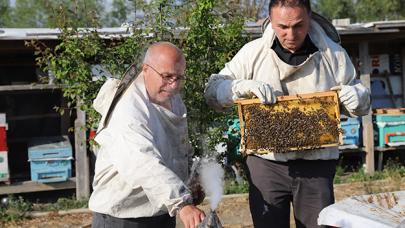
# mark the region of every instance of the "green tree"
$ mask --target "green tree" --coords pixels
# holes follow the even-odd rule
[[[317,12],[326,17],[330,20],[334,19],[343,18],[351,18],[354,22],[356,18],[355,10],[355,6],[353,2],[353,0],[342,0],[338,1],[334,0],[319,0],[313,3],[314,7],[314,11]]]
[[[187,61],[187,82],[185,86],[184,97],[188,109],[189,131],[191,134],[193,143],[197,153],[201,154],[204,147],[204,138],[209,133],[216,133],[209,136],[211,145],[212,146],[220,140],[225,129],[225,119],[233,114],[223,115],[215,112],[207,107],[203,96],[205,85],[209,76],[223,68],[226,62],[230,60],[236,52],[248,40],[243,35],[243,22],[242,18],[236,16],[232,18],[224,18],[214,10],[218,6],[216,0],[199,0],[192,6],[190,14],[188,18],[187,25],[190,29],[186,34],[183,49],[185,53]],[[211,132],[210,129],[217,129]]]
[[[133,5],[128,3],[128,1],[124,0],[113,0],[112,4],[112,8],[110,12],[107,13],[105,17],[103,22],[103,26],[112,27],[118,27],[125,22],[128,22],[128,18],[133,9],[132,10]]]
[[[390,20],[405,19],[405,2],[402,0],[358,0],[356,5],[356,9],[355,11],[359,22],[363,22],[381,20]]]
[[[7,23],[9,22],[9,18],[10,6],[9,0],[0,0],[0,27],[6,27]]]
[[[34,28],[39,27],[47,27],[48,23],[48,16],[45,9],[44,9],[41,1],[25,0],[15,0],[15,6],[11,10],[9,14],[9,19],[5,26],[9,27],[24,28],[30,27]]]
[[[101,27],[101,22],[100,18],[104,15],[104,0],[39,0],[47,11],[47,13],[50,17],[48,23],[51,27],[57,27],[61,25],[68,27]]]
[[[228,1],[230,2],[225,5],[229,5],[238,9],[244,17],[248,18],[252,20],[256,21],[267,16],[269,0],[237,0],[235,1]]]
[[[61,23],[57,20],[71,21],[71,23],[65,23],[67,26],[72,25],[70,26],[78,25],[81,27],[88,27],[95,24],[94,22],[98,21],[99,15],[103,15],[104,11],[103,4],[103,0],[26,0],[15,0],[15,7],[10,7],[7,0],[1,0],[0,3],[1,22],[2,26],[7,27],[26,28],[30,27],[34,28],[49,27],[56,27]],[[60,11],[66,11],[63,13]]]

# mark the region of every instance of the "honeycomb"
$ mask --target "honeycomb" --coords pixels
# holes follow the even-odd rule
[[[298,96],[288,97],[284,97],[274,104],[270,105],[266,105],[258,103],[249,103],[245,100],[243,105],[239,105],[242,135],[242,151],[249,153],[265,153],[269,152],[282,153],[293,151],[301,151],[338,145],[340,135],[342,131],[339,127],[339,114],[337,96],[335,92],[318,96],[314,95],[304,97]]]

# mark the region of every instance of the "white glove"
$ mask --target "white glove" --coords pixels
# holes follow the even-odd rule
[[[342,103],[346,108],[348,111],[352,112],[359,108],[360,102],[360,96],[359,92],[356,88],[355,86],[343,85],[339,86],[336,86],[331,88],[331,90],[340,90],[338,96],[339,94],[339,98]]]
[[[257,97],[262,103],[267,104],[271,104],[276,102],[276,97],[274,94],[270,85],[259,81],[249,80],[234,80],[232,83],[232,98],[234,101],[241,98],[252,98],[253,95]]]

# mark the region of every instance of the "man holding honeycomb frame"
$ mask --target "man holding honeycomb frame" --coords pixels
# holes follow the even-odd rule
[[[265,29],[262,37],[246,44],[236,55],[219,73],[211,76],[206,88],[205,97],[208,104],[217,110],[222,111],[230,107],[239,99],[257,97],[262,103],[269,104],[276,102],[276,96],[301,94],[337,90],[340,102],[344,110],[353,116],[365,115],[369,112],[370,104],[370,92],[356,78],[356,71],[345,50],[339,45],[340,39],[333,26],[320,16],[311,11],[309,0],[271,0],[269,4],[269,23]],[[290,203],[293,207],[295,220],[297,227],[318,227],[317,218],[320,211],[325,207],[334,203],[333,183],[339,151],[337,147],[278,153],[276,151],[265,154],[255,154],[247,156],[248,179],[250,184],[249,191],[249,199],[252,216],[255,227],[289,227],[290,209]]]

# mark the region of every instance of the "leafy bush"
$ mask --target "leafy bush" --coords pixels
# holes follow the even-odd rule
[[[31,211],[32,209],[32,204],[29,202],[25,200],[20,196],[17,198],[11,195],[4,199],[6,199],[7,203],[2,204],[0,208],[0,224],[6,222],[17,221],[23,219],[27,212]]]
[[[88,206],[88,200],[76,200],[75,197],[71,197],[73,198],[60,198],[54,203],[46,205],[47,206],[41,209],[44,211],[51,211],[68,210],[82,208],[87,208]]]
[[[235,194],[248,193],[249,187],[249,185],[247,181],[245,180],[241,183],[243,184],[239,184],[235,181],[230,179],[226,180],[225,181],[224,190],[224,194]]]

